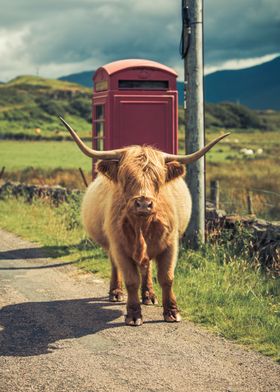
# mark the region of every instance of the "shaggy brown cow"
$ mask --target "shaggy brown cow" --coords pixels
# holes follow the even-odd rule
[[[146,146],[134,146],[112,151],[96,151],[89,148],[81,141],[73,129],[61,118],[62,121],[82,151],[90,157],[101,159],[97,165],[98,176],[88,188],[84,197],[82,207],[82,217],[85,228],[91,238],[108,252],[112,265],[112,271],[109,296],[111,301],[123,301],[122,282],[123,275],[128,295],[127,302],[127,313],[125,320],[127,325],[139,326],[143,323],[138,292],[140,284],[140,273],[142,278],[142,300],[144,304],[156,303],[156,298],[152,287],[151,264],[152,259],[156,260],[158,272],[158,280],[162,288],[163,317],[166,322],[181,321],[172,287],[177,256],[179,239],[183,234],[188,224],[191,212],[191,200],[189,191],[183,178],[185,169],[182,163],[190,163],[202,157],[209,149],[226,135],[221,136],[202,149],[192,155],[180,156],[167,154]]]

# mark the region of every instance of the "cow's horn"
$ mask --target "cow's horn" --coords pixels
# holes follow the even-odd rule
[[[231,134],[229,132],[218,137],[201,149],[189,155],[175,155],[164,153],[164,158],[166,162],[175,160],[180,162],[183,163],[188,164],[193,162],[197,160],[206,154],[214,145],[227,136]]]
[[[61,121],[70,133],[72,137],[77,144],[78,146],[84,154],[92,158],[100,159],[105,160],[119,160],[121,157],[123,150],[121,149],[116,150],[100,151],[94,150],[90,148],[81,140],[77,134],[65,120],[60,116],[58,116]]]

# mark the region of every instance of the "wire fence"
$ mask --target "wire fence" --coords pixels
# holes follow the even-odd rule
[[[259,214],[266,219],[280,220],[280,193],[274,191],[256,188],[245,189],[239,188],[238,191],[235,191],[234,196],[229,197],[230,191],[229,189],[221,189],[220,183],[217,179],[210,182],[210,191],[209,196],[206,201],[211,203],[218,209],[224,209],[228,212],[231,212],[243,214]]]

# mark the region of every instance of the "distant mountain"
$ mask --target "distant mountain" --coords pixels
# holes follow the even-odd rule
[[[220,71],[210,74],[205,77],[205,91],[206,101],[214,103],[225,101],[237,102],[255,109],[280,109],[280,57],[278,57],[273,60],[254,67],[238,70]]]
[[[92,88],[93,87],[93,83],[92,78],[95,72],[96,71],[83,71],[85,72],[76,73],[65,76],[60,77],[59,80],[66,81],[74,83],[77,83],[87,87]]]
[[[238,70],[219,71],[205,76],[205,92],[206,102],[212,103],[223,102],[237,102],[255,109],[271,109],[280,110],[280,57],[277,57],[276,59],[254,67]],[[92,77],[95,71],[84,72],[73,74],[59,78],[61,80],[78,83],[88,87],[93,87]],[[179,96],[179,104],[183,105],[183,94],[184,86],[183,82],[178,82],[177,85]]]

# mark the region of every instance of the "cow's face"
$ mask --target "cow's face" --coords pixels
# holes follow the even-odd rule
[[[97,166],[97,170],[119,186],[127,204],[127,211],[132,214],[140,216],[150,216],[156,212],[157,198],[158,194],[165,184],[176,178],[185,174],[185,170],[184,166],[176,161],[165,163],[163,154],[159,151],[149,147],[134,146],[127,149],[119,161],[100,161]]]

